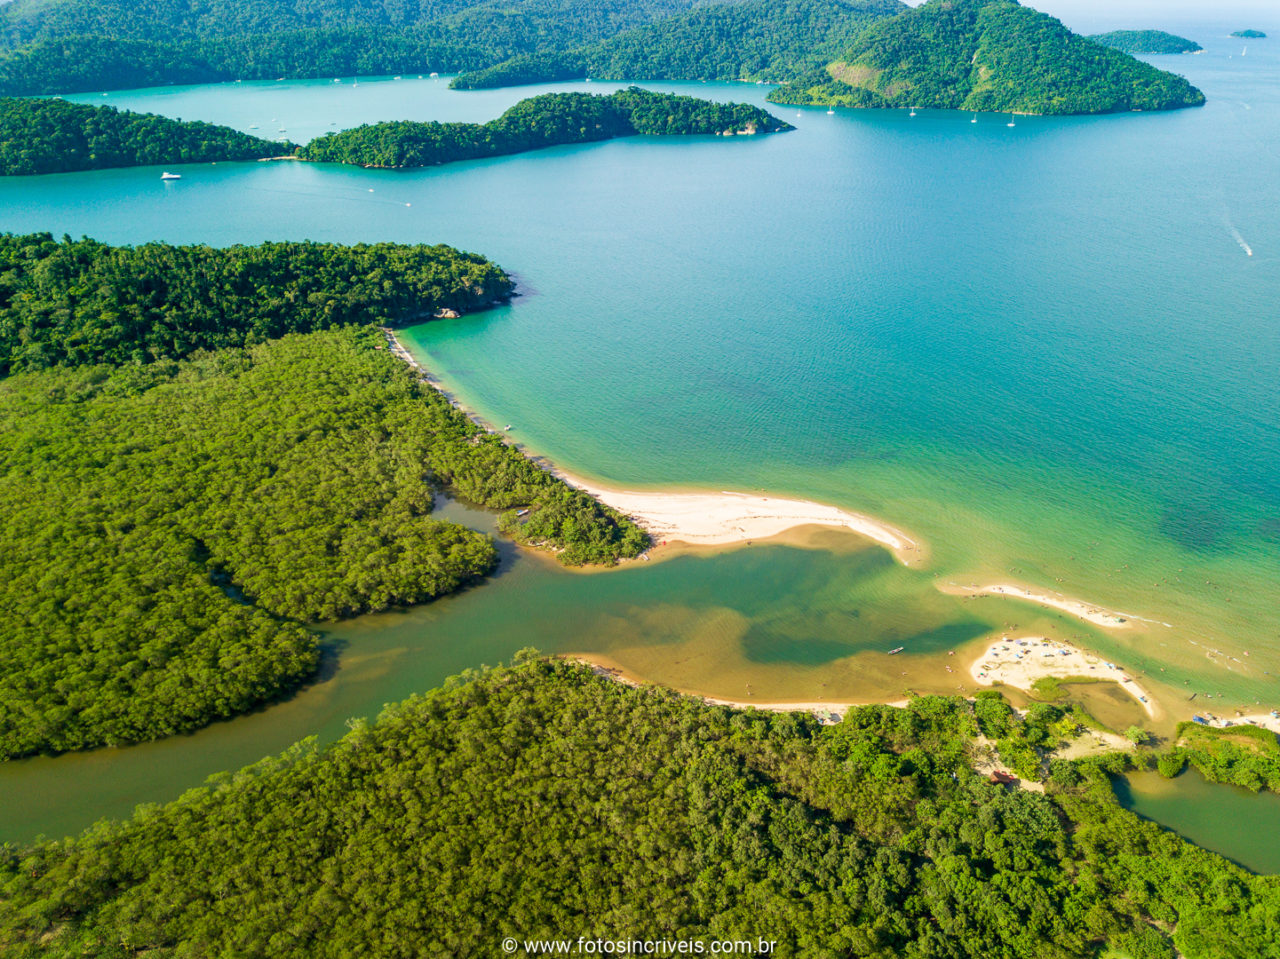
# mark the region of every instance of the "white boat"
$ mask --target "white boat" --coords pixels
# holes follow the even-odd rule
[[[978,118],[977,113],[974,113],[973,117],[971,119],[971,123],[977,124],[976,123],[978,122]]]
[[[917,113],[914,107],[913,106],[910,110],[909,116],[912,117],[916,117]]]
[[[1011,128],[1016,126],[1014,115],[1011,114],[1011,118],[1007,126]]]
[[[162,173],[161,178],[163,180],[176,180],[181,179],[181,175],[171,173],[166,171]]]
[[[832,115],[834,114],[834,110],[833,108],[829,108],[827,112],[828,115]]]
[[[428,75],[433,79],[437,79],[440,75],[436,72],[432,72]]]

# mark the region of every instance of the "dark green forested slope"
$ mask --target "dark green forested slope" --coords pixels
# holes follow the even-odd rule
[[[113,167],[256,159],[291,152],[293,145],[270,142],[232,129],[203,122],[186,122],[157,116],[70,103],[59,100],[32,100],[0,98],[0,175],[46,174]]]
[[[870,26],[841,58],[814,74],[774,91],[769,98],[775,102],[863,107],[917,107],[1044,114],[1070,114],[1169,109],[1203,104],[1204,96],[1182,78],[1071,33],[1059,20],[1008,0],[931,0],[921,6]]]
[[[133,362],[180,357],[198,349],[238,346],[290,333],[351,324],[393,325],[427,319],[442,308],[464,313],[510,295],[513,285],[505,273],[485,258],[446,247],[384,243],[349,246],[308,242],[286,242],[224,248],[149,243],[136,247],[113,247],[89,239],[56,241],[48,234],[0,235],[0,373],[90,362]]]
[[[621,33],[608,39],[571,51],[527,54],[453,79],[454,88],[473,89],[582,78],[645,80],[783,80],[799,76],[836,58],[868,24],[906,9],[900,0],[751,0],[745,3],[702,7]]]
[[[527,52],[568,49],[689,8],[693,0],[523,0],[515,4],[497,0],[337,0],[327,3],[298,0],[100,0],[15,0],[0,6],[0,93],[33,94],[239,79],[442,72],[479,68]]]
[[[715,103],[697,98],[655,93],[633,87],[607,96],[579,93],[546,94],[521,101],[496,119],[485,124],[397,121],[371,124],[317,138],[297,151],[301,159],[393,168],[415,167],[523,152],[556,145],[596,141],[639,134],[671,135],[774,132],[793,128],[753,105]]]
[[[468,957],[529,954],[519,943],[533,938],[679,940],[773,940],[771,955],[874,958],[1059,959],[1097,956],[1103,946],[1133,957],[1276,957],[1280,885],[1275,877],[1255,877],[1119,808],[1098,767],[1059,767],[1047,795],[1004,791],[970,770],[967,757],[977,731],[995,732],[960,699],[924,698],[903,709],[864,706],[831,728],[799,715],[746,713],[702,705],[659,689],[626,687],[569,664],[537,661],[476,676],[387,710],[376,726],[359,725],[338,745],[319,752],[308,744],[121,823],[102,823],[76,839],[11,852],[0,867],[0,942],[12,956]]]
[[[295,624],[424,601],[470,582],[492,569],[497,555],[488,537],[431,518],[432,488],[444,487],[474,502],[499,508],[529,507],[527,517],[504,516],[503,526],[522,541],[556,548],[566,562],[607,562],[642,550],[645,538],[632,524],[541,470],[494,435],[484,434],[386,349],[383,334],[369,328],[349,328],[272,340],[246,350],[228,350],[142,366],[91,366],[9,376],[0,386],[0,757],[155,738],[234,714],[302,683],[318,664],[315,638]]]
[[[1102,34],[1088,36],[1093,41],[1129,54],[1175,54],[1199,52],[1203,49],[1197,42],[1159,30],[1118,30]]]
[[[386,350],[384,338],[363,324],[405,321],[486,304],[512,289],[506,274],[485,259],[443,247],[285,243],[224,249],[149,244],[131,249],[47,236],[0,236],[0,372],[12,374],[0,382],[0,757],[154,738],[242,711],[303,681],[317,666],[315,639],[296,624],[429,599],[488,572],[496,556],[488,538],[430,518],[432,487],[443,486],[474,502],[509,511],[500,525],[519,541],[554,549],[566,564],[609,562],[642,551],[647,540],[637,527],[546,473],[497,438],[483,433]]]
[[[1254,29],[1245,29],[1231,33],[1232,37],[1249,39],[1262,38],[1266,38],[1267,34],[1265,32]]]

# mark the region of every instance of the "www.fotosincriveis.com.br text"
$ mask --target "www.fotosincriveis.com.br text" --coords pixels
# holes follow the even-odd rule
[[[575,939],[525,939],[507,936],[502,943],[502,952],[508,955],[540,956],[545,955],[624,956],[655,956],[668,957],[691,956],[748,956],[771,955],[777,941],[762,938],[744,939],[633,939],[591,938],[583,936]]]

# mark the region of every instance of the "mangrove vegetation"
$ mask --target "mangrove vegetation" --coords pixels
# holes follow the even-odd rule
[[[1106,761],[1054,763],[1040,793],[997,785],[972,769],[980,734],[1034,752],[1026,727],[995,699],[980,709],[959,698],[918,697],[902,708],[854,707],[838,725],[822,726],[811,716],[715,708],[658,688],[635,688],[600,677],[584,666],[525,658],[515,666],[470,675],[393,707],[324,750],[309,742],[236,774],[220,776],[168,805],[144,807],[128,822],[103,822],[76,838],[8,851],[0,864],[0,940],[12,955],[351,957],[530,955],[535,940],[772,941],[771,956],[877,959],[1091,959],[1100,955],[1197,959],[1276,958],[1280,891],[1275,877],[1257,877],[1120,808],[1110,787]]]

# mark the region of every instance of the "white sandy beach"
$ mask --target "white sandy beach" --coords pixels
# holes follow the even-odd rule
[[[1045,593],[1038,593],[1020,586],[1009,584],[1001,584],[962,586],[953,583],[939,586],[940,590],[950,594],[974,597],[988,595],[1018,598],[1046,607],[1061,610],[1087,622],[1109,628],[1129,628],[1134,621],[1145,621],[1140,617],[1112,610],[1082,601]]]
[[[844,528],[887,547],[903,565],[921,564],[925,556],[918,543],[902,531],[872,518],[815,502],[727,491],[704,492],[632,491],[604,487],[557,470],[562,479],[632,518],[649,532],[657,544],[680,541],[691,545],[720,545],[769,538],[796,527],[811,525]]]
[[[977,683],[990,686],[999,682],[1028,692],[1037,680],[1044,677],[1063,679],[1079,677],[1115,682],[1141,704],[1149,717],[1158,718],[1159,710],[1150,695],[1119,666],[1068,644],[1041,637],[1004,638],[990,645],[971,665],[970,672]]]

